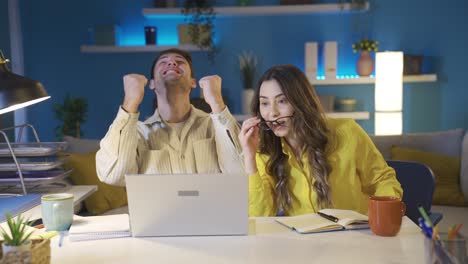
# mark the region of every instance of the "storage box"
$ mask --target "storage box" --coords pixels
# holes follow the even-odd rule
[[[337,71],[337,59],[338,59],[337,55],[338,49],[337,45],[338,45],[336,41],[326,41],[324,45],[324,64],[325,78],[328,79],[336,79]]]
[[[356,99],[348,98],[341,98],[343,99],[338,99],[336,102],[336,110],[342,112],[352,112],[356,111],[357,101]]]
[[[208,43],[210,42],[211,34],[211,26],[204,24],[193,25],[187,24],[180,24],[177,26],[178,32],[179,44],[182,45],[186,44],[187,45],[200,45],[204,46],[203,43]],[[196,36],[192,39],[191,30],[193,30],[197,31]]]
[[[95,45],[108,45],[115,46],[120,44],[120,30],[119,26],[115,25],[97,25],[99,26],[95,26],[94,33]]]
[[[422,62],[423,56],[421,55],[408,55],[404,54],[404,63],[403,74],[406,75],[417,75],[421,74]]]
[[[306,76],[312,79],[316,79],[317,75],[318,63],[318,43],[316,42],[306,42],[305,45],[305,66]]]

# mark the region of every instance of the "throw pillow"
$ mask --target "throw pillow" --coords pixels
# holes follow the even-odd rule
[[[393,160],[412,161],[423,163],[432,169],[435,177],[435,189],[433,199],[433,204],[440,205],[445,205],[464,206],[464,197],[461,191],[459,180],[461,159],[431,152],[407,148],[392,146],[391,153]]]
[[[84,154],[68,154],[69,156],[64,165],[65,169],[74,169],[71,173],[71,179],[74,185],[97,185],[99,189],[84,201],[87,210],[94,215],[101,214],[111,209],[117,208],[122,206],[127,205],[127,196],[125,188],[123,187],[109,185],[101,182],[98,177],[96,171],[96,166],[95,157],[97,150]]]
[[[96,139],[91,139],[77,138],[65,135],[64,137],[63,135],[63,140],[68,143],[68,148],[67,146],[66,152],[72,153],[85,154],[95,150],[99,149],[99,145],[100,141]]]

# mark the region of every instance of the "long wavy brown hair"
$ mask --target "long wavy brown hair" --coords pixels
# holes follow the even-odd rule
[[[260,96],[260,86],[264,81],[275,80],[280,86],[284,95],[294,109],[294,115],[292,119],[292,130],[306,154],[308,158],[308,164],[311,169],[308,180],[310,184],[313,177],[315,180],[312,188],[317,194],[317,201],[320,208],[332,207],[329,179],[331,168],[327,160],[326,151],[326,147],[329,140],[327,136],[328,132],[324,112],[315,91],[301,70],[293,65],[277,65],[266,71],[257,83],[257,88],[255,92],[255,97],[252,103],[252,112],[257,116],[261,117],[259,100]],[[259,153],[266,154],[270,157],[266,165],[266,172],[270,175],[276,178],[276,204],[278,209],[282,209],[286,212],[290,208],[294,195],[290,193],[288,186],[288,177],[290,177],[290,169],[287,162],[288,158],[282,151],[281,138],[275,136],[271,130],[265,131],[260,129],[260,138]]]

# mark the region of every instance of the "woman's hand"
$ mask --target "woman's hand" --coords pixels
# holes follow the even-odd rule
[[[256,154],[259,142],[259,127],[260,119],[257,117],[246,119],[243,123],[238,137],[243,151],[245,168],[248,174],[254,174],[257,170],[255,159]]]

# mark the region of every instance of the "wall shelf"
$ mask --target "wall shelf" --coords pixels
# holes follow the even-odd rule
[[[328,116],[326,117],[337,118],[351,118],[357,120],[367,120],[371,117],[369,112],[329,112],[325,114]],[[235,118],[238,122],[242,122],[251,117],[250,115],[234,115]]]
[[[121,53],[144,52],[155,52],[161,51],[172,48],[177,48],[189,51],[202,51],[199,47],[195,45],[152,45],[130,46],[109,46],[89,45],[84,45],[80,47],[81,53]]]
[[[367,2],[365,6],[361,8],[355,6],[351,4],[319,4],[297,5],[285,5],[263,6],[241,6],[219,7],[215,7],[214,10],[217,16],[258,16],[281,15],[306,14],[330,14],[337,13],[360,12],[369,10],[369,3]],[[167,17],[184,16],[181,12],[181,8],[143,8],[143,15],[147,18],[156,18]]]
[[[308,75],[309,82],[313,85],[342,85],[365,84],[375,84],[375,78],[371,77],[346,78],[336,79],[318,79],[312,78]],[[437,82],[437,74],[424,74],[422,75],[409,75],[402,78],[404,83],[427,82]]]

